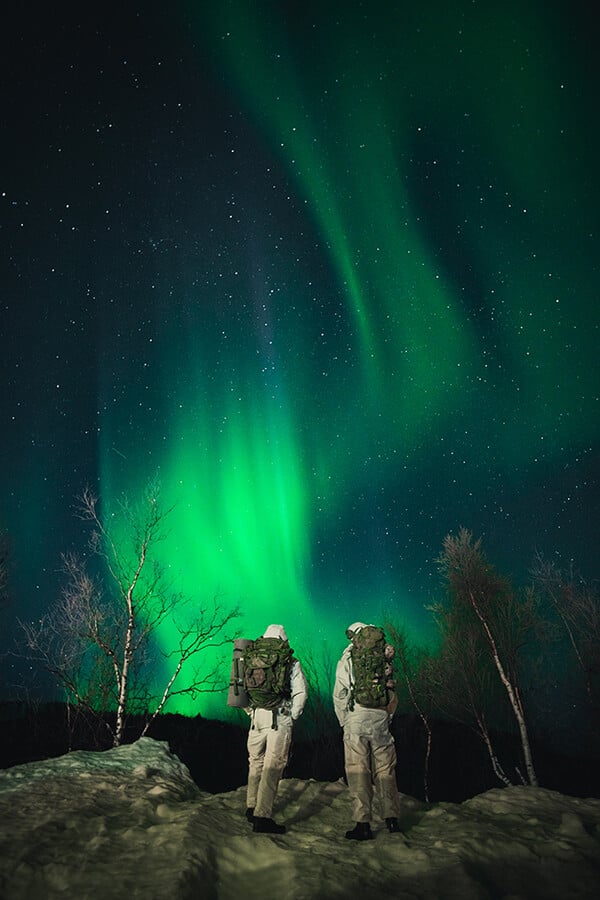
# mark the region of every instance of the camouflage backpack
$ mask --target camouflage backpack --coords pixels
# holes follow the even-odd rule
[[[270,638],[260,637],[249,644],[243,655],[245,687],[253,707],[274,710],[281,704],[282,700],[289,699],[291,694],[290,681],[292,667],[295,661],[289,643],[280,638]]]
[[[391,700],[390,693],[394,690],[393,665],[394,648],[386,642],[385,633],[379,628],[368,624],[352,635],[351,655],[353,674],[353,682],[351,686],[349,709],[353,709],[355,703],[368,708],[385,708]]]

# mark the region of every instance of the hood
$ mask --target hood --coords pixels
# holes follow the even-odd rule
[[[351,635],[359,631],[363,628],[366,627],[366,623],[360,622],[355,622],[347,628],[346,632],[346,636],[350,639]]]
[[[285,631],[284,626],[276,624],[270,624],[266,630],[263,636],[267,638],[279,638],[285,641],[289,641]]]

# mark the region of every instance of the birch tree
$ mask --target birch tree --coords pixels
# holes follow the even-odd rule
[[[523,597],[517,597],[508,582],[499,576],[486,559],[481,547],[481,539],[473,541],[472,533],[461,527],[458,536],[447,535],[443,543],[444,552],[438,559],[440,570],[447,581],[451,602],[469,611],[479,624],[486,647],[507,696],[519,733],[525,769],[524,781],[532,785],[537,785],[524,707],[520,691],[518,673],[523,646],[536,621],[536,598],[533,591],[527,591]]]
[[[515,783],[506,772],[493,741],[493,726],[498,727],[502,706],[502,697],[497,694],[502,688],[491,660],[478,620],[464,615],[462,609],[436,604],[430,608],[440,632],[441,645],[438,653],[426,660],[424,676],[429,688],[432,706],[444,717],[459,722],[474,731],[483,743],[495,776],[506,786]]]
[[[66,583],[59,598],[38,622],[21,623],[29,656],[37,660],[62,684],[69,701],[82,709],[101,715],[116,747],[123,742],[128,713],[144,711],[146,719],[143,735],[171,697],[220,689],[221,670],[217,661],[207,668],[200,656],[207,650],[216,650],[233,641],[232,622],[240,614],[236,608],[224,608],[217,598],[199,608],[174,587],[157,556],[157,547],[166,536],[166,521],[173,508],[163,509],[157,483],[150,483],[138,504],[132,506],[125,497],[113,512],[102,515],[97,496],[87,488],[79,500],[77,515],[91,528],[88,559],[69,553],[62,558]],[[158,650],[158,629],[168,624],[178,637],[169,651]],[[100,574],[91,571],[93,561],[100,564]],[[157,692],[153,686],[159,677],[164,685]]]

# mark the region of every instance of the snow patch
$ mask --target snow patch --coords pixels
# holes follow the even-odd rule
[[[285,836],[255,835],[245,817],[245,788],[215,795],[198,790],[187,769],[164,743],[144,737],[134,744],[104,752],[77,751],[58,758],[14,767],[0,772],[0,893],[1,900],[134,900],[186,900],[190,898],[308,900],[356,896],[364,900],[441,900],[523,899],[580,900],[595,896],[600,870],[600,800],[571,798],[542,788],[514,787],[488,791],[461,804],[441,803],[430,805],[402,796],[401,834],[389,834],[380,817],[371,822],[376,840],[359,844],[345,840],[344,833],[352,824],[350,799],[345,784],[286,778],[281,783],[274,817],[288,826]]]

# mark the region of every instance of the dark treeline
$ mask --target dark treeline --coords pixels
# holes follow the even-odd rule
[[[170,750],[186,765],[199,788],[214,793],[235,790],[247,782],[246,725],[166,713],[154,721],[149,737],[168,742]],[[0,749],[0,768],[58,756],[73,750],[106,750],[112,746],[108,730],[99,730],[97,721],[80,716],[74,719],[66,704],[52,703],[39,705],[6,703],[0,706],[0,719],[3,737]],[[429,770],[429,801],[460,802],[499,785],[490,766],[485,748],[471,728],[454,722],[432,720],[433,739]],[[342,737],[341,729],[311,736],[299,720],[285,777],[334,781],[344,777]],[[574,796],[600,797],[600,774],[596,760],[579,756],[575,758],[552,752],[543,744],[533,742],[539,782],[543,787]],[[398,751],[397,781],[400,792],[424,800],[423,760],[425,736],[419,716],[398,714],[392,727]],[[518,738],[513,734],[493,734],[498,751],[508,758],[519,751]],[[133,718],[127,737],[135,740],[139,734],[139,722]]]

